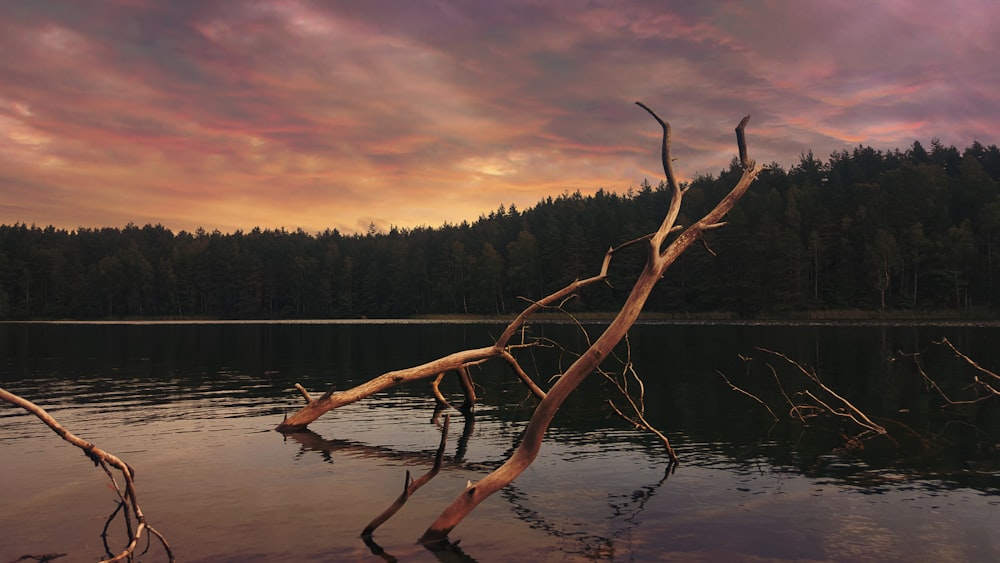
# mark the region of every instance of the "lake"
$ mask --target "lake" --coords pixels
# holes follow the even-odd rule
[[[968,397],[972,371],[933,341],[945,337],[987,369],[1000,369],[1000,327],[989,325],[900,325],[644,324],[634,327],[629,340],[631,359],[644,381],[648,419],[668,435],[682,462],[670,473],[663,445],[649,433],[633,429],[606,406],[615,393],[599,375],[592,375],[557,415],[537,460],[515,482],[483,503],[450,534],[460,547],[449,553],[432,553],[415,541],[453,497],[501,463],[516,442],[535,402],[505,366],[493,362],[471,369],[481,399],[471,419],[452,411],[442,470],[365,544],[359,532],[399,496],[407,470],[416,477],[429,470],[442,433],[428,382],[409,384],[327,413],[302,433],[282,435],[272,428],[303,403],[295,382],[317,395],[331,386],[343,390],[388,370],[408,367],[464,348],[488,345],[503,327],[496,323],[341,322],[236,323],[0,323],[0,385],[44,407],[68,429],[133,465],[140,502],[150,523],[168,538],[179,561],[792,561],[1000,561],[1000,399],[944,409],[905,353],[921,351],[922,367],[951,398]],[[57,561],[93,561],[105,556],[100,533],[116,502],[104,473],[32,416],[2,403],[0,420],[0,562],[51,551],[69,554]],[[764,406],[729,387],[719,373],[768,402],[785,418],[769,365],[783,378],[796,376],[792,365],[755,348],[773,349],[815,371],[831,386],[898,436],[896,444],[880,438],[846,451],[842,446],[850,430],[836,423],[775,422]],[[548,348],[521,351],[522,361],[542,385],[568,363],[568,356]],[[579,349],[585,340],[571,324],[534,324],[529,332]],[[460,403],[459,385],[449,375],[441,388]],[[155,544],[142,561],[166,560]]]

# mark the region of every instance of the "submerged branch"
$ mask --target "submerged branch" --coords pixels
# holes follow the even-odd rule
[[[438,474],[441,468],[450,422],[450,416],[446,414],[441,433],[440,441],[432,468],[418,479],[411,481],[409,469],[406,472],[403,490],[399,497],[382,513],[372,520],[362,531],[361,536],[371,536],[375,530],[395,514],[415,492]]]
[[[759,173],[759,169],[751,164],[730,192],[703,218],[686,229],[663,250],[663,243],[673,230],[683,194],[674,180],[674,193],[665,219],[658,230],[649,238],[649,251],[645,267],[633,286],[622,308],[600,336],[560,377],[537,406],[516,449],[503,465],[460,494],[427,529],[421,539],[424,544],[446,543],[449,532],[481,502],[498,490],[508,485],[530,465],[538,454],[544,434],[559,408],[572,391],[610,355],[638,317],[653,288],[670,265],[708,229],[720,221],[743,195]],[[663,156],[669,180],[671,175],[669,155],[669,126],[645,105],[640,103],[641,107],[654,116],[664,129]],[[600,275],[590,280],[604,279]],[[602,265],[602,274],[606,271]]]
[[[850,417],[860,425],[873,431],[880,435],[884,435],[888,433],[885,428],[871,420],[864,412],[859,409],[852,403],[822,382],[817,374],[813,371],[806,370],[802,365],[782,353],[760,347],[756,350],[771,354],[784,360],[812,381],[822,390],[834,398],[852,413]],[[825,406],[830,410],[831,414],[841,415],[836,410],[822,403]],[[820,400],[811,394],[808,394],[818,401]]]
[[[128,505],[137,522],[135,529],[128,525],[130,542],[118,555],[111,557],[105,561],[116,562],[132,558],[139,540],[145,530],[159,540],[171,562],[176,561],[168,543],[162,534],[148,524],[138,502],[134,482],[135,471],[120,458],[99,448],[92,443],[78,437],[64,427],[41,407],[30,401],[0,388],[0,399],[26,410],[44,423],[64,440],[82,450],[87,457],[108,474],[121,502]],[[120,472],[125,484],[125,492],[121,491],[108,466],[114,467]]]
[[[735,385],[720,371],[716,371],[731,389],[740,393],[752,399],[762,405],[771,414],[772,418],[776,421],[780,420],[767,403],[755,395]]]

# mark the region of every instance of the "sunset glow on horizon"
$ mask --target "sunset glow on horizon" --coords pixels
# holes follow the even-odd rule
[[[590,3],[449,1],[321,2],[291,0],[175,2],[163,0],[44,1],[0,1],[0,222],[66,228],[159,224],[176,231],[276,228],[364,232],[371,223],[380,229],[461,223],[512,203],[523,209],[563,192],[627,191],[645,180],[660,181],[659,128],[634,102],[641,99],[672,124],[677,173],[684,178],[720,172],[736,153],[733,129],[743,115],[753,115],[747,131],[751,158],[790,167],[810,149],[818,158],[863,144],[887,151],[938,138],[946,145],[997,144],[1000,127],[1000,36],[992,28],[1000,13],[994,0],[929,3],[895,0],[883,2],[594,2]]]

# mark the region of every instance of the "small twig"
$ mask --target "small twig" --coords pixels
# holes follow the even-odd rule
[[[863,412],[846,399],[824,384],[816,373],[808,371],[802,366],[784,354],[764,348],[758,347],[758,350],[774,355],[783,359],[809,378],[824,391],[834,397],[865,423],[861,425],[871,429],[879,434],[884,435],[888,432],[881,426],[874,422]]]
[[[295,383],[295,388],[300,391],[306,402],[306,403],[310,403],[312,400],[310,393],[299,383]]]
[[[725,374],[717,370],[716,373],[719,374],[726,383],[731,389],[747,396],[764,406],[776,422],[780,420],[770,407],[765,402],[755,395],[735,385],[727,378]]]
[[[802,422],[804,422],[805,418],[800,411],[800,407],[795,403],[794,403],[785,390],[775,368],[769,363],[766,364],[773,376],[781,393],[791,408],[791,412]]]
[[[947,338],[943,338],[940,342],[936,342],[936,344],[943,344],[950,348],[955,355],[962,359],[971,366],[980,372],[1000,382],[1000,376],[993,372],[983,367],[963,353],[958,350]]]
[[[657,436],[663,443],[667,451],[671,464],[679,464],[679,459],[669,440],[664,434],[649,423],[635,405],[630,396],[626,395],[627,400],[628,400],[636,413],[637,419],[634,419],[624,414],[609,398],[608,403],[617,414],[637,428],[646,430]]]
[[[431,382],[432,392],[436,400],[436,404],[440,407],[450,408],[451,406],[440,390],[439,386],[445,375],[444,371],[435,377]]]

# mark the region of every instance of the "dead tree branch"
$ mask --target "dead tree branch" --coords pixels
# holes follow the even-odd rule
[[[524,382],[536,397],[541,398],[545,394],[517,364],[509,352],[512,347],[510,342],[533,314],[576,293],[589,286],[605,280],[613,256],[629,244],[607,250],[599,274],[588,278],[574,281],[557,291],[529,304],[506,328],[492,346],[460,351],[417,366],[388,372],[348,390],[336,392],[332,389],[318,399],[311,400],[297,412],[287,417],[275,429],[281,432],[302,431],[311,423],[330,410],[355,402],[377,393],[401,384],[436,377],[440,374],[449,371],[459,371],[465,366],[499,357],[507,361],[514,370],[515,374]],[[699,235],[705,229],[704,224],[699,231]],[[697,239],[691,239],[685,246]],[[733,206],[735,199],[727,209]]]
[[[926,371],[923,364],[921,352],[908,353],[898,352],[901,356],[912,359],[927,388],[932,389],[938,394],[947,406],[966,405],[973,404],[1000,397],[1000,389],[994,386],[1000,383],[1000,377],[994,372],[983,367],[968,356],[960,351],[945,337],[941,340],[932,342],[936,345],[947,347],[955,357],[975,370],[979,375],[972,375],[973,383],[969,386],[983,392],[975,398],[960,400],[952,399]],[[997,381],[993,384],[989,382],[993,380]]]
[[[765,366],[770,372],[782,397],[789,407],[789,417],[804,424],[811,419],[825,416],[849,421],[858,431],[852,436],[844,435],[848,446],[860,447],[863,441],[878,436],[883,436],[893,440],[885,428],[871,419],[867,414],[823,382],[815,370],[809,369],[782,353],[757,346],[757,351],[779,358],[794,369],[799,376],[798,380],[789,377],[785,382],[771,362],[765,362]],[[775,422],[780,420],[768,403],[757,395],[733,383],[722,372],[717,372],[731,389],[749,397],[765,407]],[[741,359],[748,363],[747,373],[750,374],[749,363],[753,358],[740,355]],[[791,394],[785,389],[786,385],[794,385],[796,390]]]
[[[138,502],[134,482],[135,471],[120,458],[99,448],[92,443],[77,437],[58,422],[41,407],[30,401],[0,388],[0,399],[24,409],[38,418],[64,440],[81,449],[87,457],[108,474],[114,489],[117,493],[121,502],[128,505],[136,520],[136,527],[132,529],[131,524],[127,524],[130,540],[127,546],[117,555],[110,557],[106,562],[115,562],[133,559],[135,550],[144,531],[156,537],[162,545],[171,562],[176,561],[168,543],[163,535],[149,524]],[[109,466],[119,470],[125,483],[125,491],[121,490],[113,475]]]
[[[720,375],[725,382],[731,389],[748,397],[765,407],[775,421],[780,421],[779,417],[774,412],[767,403],[755,395],[734,384],[720,371],[715,372]],[[793,409],[795,408],[793,404]]]
[[[767,349],[758,347],[757,350],[776,356],[784,360],[813,382],[820,389],[832,397],[847,409],[846,413],[839,408],[835,409],[831,407],[807,390],[804,393],[825,408],[832,414],[839,416],[847,416],[858,425],[880,435],[887,435],[885,428],[872,421],[867,415],[846,399],[822,382],[816,372],[808,370],[800,364],[782,353]]]
[[[613,385],[629,406],[633,414],[627,414],[615,404],[614,399],[608,399],[608,404],[617,415],[637,429],[648,431],[661,440],[670,459],[670,464],[675,465],[679,463],[679,459],[669,440],[665,434],[651,424],[645,417],[645,384],[634,368],[631,358],[631,347],[627,332],[624,337],[626,354],[626,358],[622,361],[612,350],[612,354],[621,365],[621,374],[616,374],[598,365],[594,369]],[[572,321],[583,335],[588,348],[592,346],[590,335],[581,322],[573,315],[561,307],[557,308]],[[634,380],[639,389],[639,393],[636,397],[629,388],[629,380]],[[559,346],[565,352],[570,352]],[[574,355],[579,358],[579,353]]]
[[[606,359],[636,320],[653,288],[669,266],[689,247],[701,238],[706,231],[716,227],[744,194],[761,170],[751,161],[747,161],[742,175],[736,185],[716,206],[697,222],[683,230],[668,246],[664,247],[668,235],[673,232],[680,209],[683,192],[674,178],[670,156],[670,126],[646,105],[637,103],[652,115],[663,128],[662,161],[673,195],[665,218],[659,229],[650,237],[647,262],[620,311],[597,340],[570,366],[538,404],[517,448],[503,465],[461,493],[427,529],[421,539],[426,544],[445,543],[451,530],[482,501],[514,480],[537,457],[543,436],[558,409],[573,390]],[[603,279],[610,259],[610,250],[602,265],[601,274],[589,280]],[[567,295],[575,288],[568,288]]]

